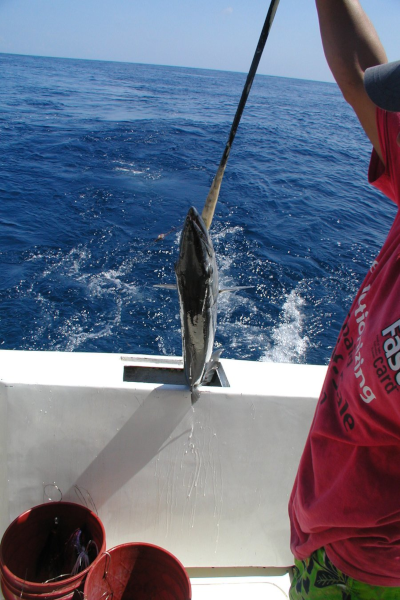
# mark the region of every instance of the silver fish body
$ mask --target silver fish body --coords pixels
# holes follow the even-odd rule
[[[217,318],[217,302],[219,293],[218,278],[218,271],[212,242],[203,220],[195,208],[191,207],[188,212],[181,236],[179,258],[175,265],[175,270],[179,295],[184,369],[186,378],[192,392],[192,399],[197,397],[196,387],[210,380],[219,360],[214,360],[213,349]]]

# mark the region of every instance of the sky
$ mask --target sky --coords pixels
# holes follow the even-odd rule
[[[268,9],[271,0],[0,0],[0,52],[7,53],[131,62],[248,72]],[[258,70],[262,74],[332,82],[332,77],[326,64],[322,49],[314,0],[281,0]],[[362,0],[362,4],[376,27],[390,60],[400,59],[400,0]]]

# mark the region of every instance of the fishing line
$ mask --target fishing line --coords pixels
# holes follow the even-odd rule
[[[270,5],[252,62],[243,90],[242,94],[231,128],[228,140],[218,169],[213,181],[203,209],[202,217],[208,230],[211,224],[219,194],[220,187],[234,138],[248,97],[251,89],[252,85],[262,54],[280,0],[271,0]]]
[[[63,498],[62,490],[54,483],[52,484],[43,484],[43,503],[50,502],[61,502]],[[52,492],[53,492],[56,490],[59,495],[59,498],[57,499],[54,498]]]
[[[98,513],[97,508],[93,499],[89,491],[75,484],[74,489],[75,493],[78,498],[87,508],[93,512],[98,516]],[[86,499],[85,497],[83,492],[87,493],[86,494]]]

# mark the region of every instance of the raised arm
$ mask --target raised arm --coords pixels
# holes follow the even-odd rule
[[[388,62],[386,54],[375,30],[371,22],[362,8],[359,0],[316,0],[322,40],[326,58],[333,75],[341,90],[346,101],[352,106],[375,149],[382,160],[382,155],[378,137],[375,115],[376,108],[366,93],[363,84],[365,70],[369,67]]]

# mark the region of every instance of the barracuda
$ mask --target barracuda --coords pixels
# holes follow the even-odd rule
[[[217,320],[217,302],[219,293],[218,278],[218,271],[212,242],[203,220],[195,208],[191,207],[188,212],[181,236],[179,258],[175,265],[175,271],[179,296],[182,333],[182,345],[185,376],[192,393],[192,402],[199,397],[198,386],[211,380],[213,374],[218,366],[220,351],[213,355],[213,349]]]

